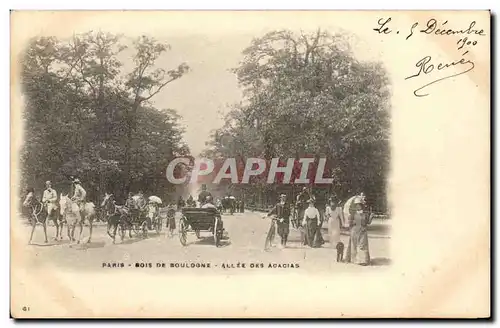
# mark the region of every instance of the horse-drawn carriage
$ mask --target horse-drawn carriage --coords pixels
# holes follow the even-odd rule
[[[224,229],[220,213],[214,208],[182,208],[182,217],[179,222],[179,235],[180,241],[183,246],[187,246],[187,233],[193,230],[199,240],[201,237],[200,232],[204,231],[213,233],[215,247],[220,247],[220,242],[223,237]]]
[[[162,203],[157,196],[151,196],[148,204],[132,208],[128,208],[124,206],[115,205],[114,194],[106,194],[101,206],[107,219],[107,232],[114,242],[117,232],[122,241],[124,239],[126,231],[129,230],[129,237],[132,238],[132,231],[137,236],[147,238],[149,230],[155,230],[158,235],[162,229],[162,218],[157,207]]]

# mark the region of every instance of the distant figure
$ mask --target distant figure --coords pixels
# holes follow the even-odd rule
[[[177,203],[177,209],[179,212],[182,208],[186,206],[186,202],[184,201],[182,196],[179,196]]]

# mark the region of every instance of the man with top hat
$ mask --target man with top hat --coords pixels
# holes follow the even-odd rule
[[[46,188],[43,193],[42,199],[42,203],[43,203],[47,211],[47,215],[50,217],[53,211],[57,209],[57,194],[56,190],[53,189],[51,185],[51,181],[46,181]]]
[[[280,247],[285,249],[289,233],[290,215],[291,213],[289,204],[286,201],[286,194],[280,194],[279,201],[268,214],[267,216],[275,215],[277,222],[277,233],[281,238],[281,242]]]

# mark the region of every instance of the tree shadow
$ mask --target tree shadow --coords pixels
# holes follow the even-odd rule
[[[88,243],[84,242],[84,243],[70,245],[70,247],[76,249],[80,250],[84,250],[96,248],[103,248],[106,244],[106,242],[102,241],[98,241],[100,242],[92,242]]]
[[[372,258],[370,261],[370,265],[373,266],[386,266],[391,264],[391,259],[383,257],[379,257],[381,258]]]
[[[145,240],[144,238],[136,237],[129,238],[128,235],[124,240],[120,241],[117,241],[116,244],[121,244],[125,245],[132,244]],[[119,236],[118,239],[119,240]]]

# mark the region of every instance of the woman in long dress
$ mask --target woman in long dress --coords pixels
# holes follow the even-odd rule
[[[325,212],[325,217],[328,223],[328,230],[330,246],[332,248],[336,248],[336,245],[342,240],[340,239],[341,233],[341,214],[342,208],[336,204],[335,199],[330,199],[329,204],[327,204]]]
[[[368,218],[368,214],[364,210],[364,203],[362,198],[356,198],[354,201],[353,211],[349,218],[350,233],[349,242],[346,254],[346,260],[348,262],[360,265],[369,265],[370,261],[369,246],[367,230]]]

